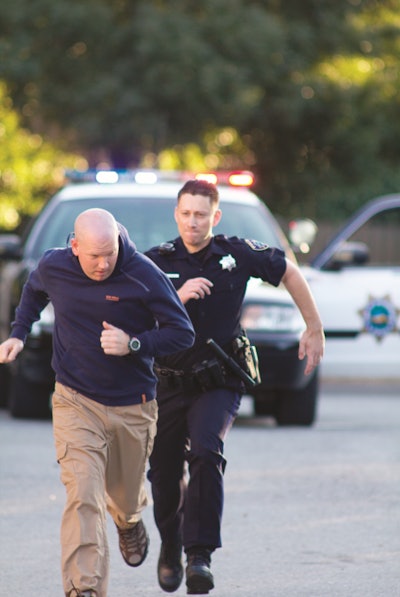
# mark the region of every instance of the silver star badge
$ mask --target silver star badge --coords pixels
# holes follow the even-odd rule
[[[222,259],[218,262],[220,263],[223,270],[227,270],[230,271],[237,266],[234,257],[230,254],[220,258]]]

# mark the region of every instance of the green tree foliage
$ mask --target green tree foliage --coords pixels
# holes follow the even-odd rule
[[[16,228],[25,216],[30,216],[36,213],[46,197],[60,187],[64,178],[64,167],[68,166],[73,167],[83,166],[82,158],[65,153],[45,142],[39,134],[33,134],[20,126],[19,117],[13,108],[5,86],[0,84],[0,142],[1,146],[0,159],[0,229],[9,230]]]
[[[400,178],[396,164],[400,156],[395,140],[399,133],[399,78],[397,62],[400,19],[398,1],[378,2],[304,2],[300,4],[293,2],[282,3],[287,9],[285,20],[290,19],[295,36],[288,41],[285,57],[296,54],[300,55],[300,68],[293,68],[294,61],[285,59],[288,68],[284,69],[278,83],[268,90],[256,114],[251,135],[258,168],[270,183],[270,195],[278,197],[284,213],[303,213],[316,218],[342,218],[373,195],[400,190]],[[291,6],[307,10],[313,17],[307,23],[304,17],[307,12],[291,11]],[[329,4],[336,12],[336,19],[332,19],[335,13],[328,10]]]
[[[31,130],[55,139],[65,148],[83,151],[92,165],[107,159],[117,166],[134,165],[150,159],[177,164],[199,158],[199,152],[211,163],[235,166],[239,163],[255,168],[260,193],[275,210],[287,216],[342,217],[371,196],[400,188],[397,163],[399,157],[399,76],[396,62],[399,52],[400,0],[185,0],[14,0],[0,6],[0,77],[8,82],[15,105]]]

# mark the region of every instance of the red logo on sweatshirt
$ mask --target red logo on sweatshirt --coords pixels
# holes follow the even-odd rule
[[[117,302],[121,299],[117,296],[111,295],[106,295],[106,297],[105,297],[107,301],[110,301]]]

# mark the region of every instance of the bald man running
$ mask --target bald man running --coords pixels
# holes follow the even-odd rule
[[[157,380],[153,372],[153,358],[191,347],[195,334],[186,311],[168,278],[145,256],[137,252],[124,227],[107,210],[90,209],[77,216],[70,248],[47,250],[25,284],[9,338],[0,345],[0,363],[9,363],[17,357],[33,324],[50,300],[55,312],[52,365],[56,378],[55,390],[52,398],[53,426],[57,459],[61,469],[61,479],[66,489],[66,503],[61,524],[62,577],[66,597],[106,597],[109,572],[108,545],[106,531],[106,510],[110,513],[117,527],[122,556],[129,566],[139,566],[147,555],[149,539],[140,514],[148,502],[144,484],[147,460],[152,449],[157,419],[156,386]]]

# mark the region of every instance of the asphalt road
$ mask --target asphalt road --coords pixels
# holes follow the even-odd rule
[[[244,400],[242,414],[227,440],[226,499],[223,529],[224,546],[214,554],[213,565],[216,587],[209,595],[216,597],[400,597],[400,405],[399,386],[323,386],[318,421],[313,428],[277,428],[267,419],[252,419],[248,400]],[[0,597],[15,595],[22,597],[61,597],[59,527],[64,495],[54,454],[51,425],[50,421],[24,421],[11,419],[6,412],[0,410]],[[159,542],[150,507],[144,513],[151,540],[149,557],[139,569],[131,569],[125,565],[119,553],[114,525],[109,520],[109,538],[111,554],[111,571],[109,597],[137,597],[165,595],[158,586],[156,575]],[[186,595],[183,585],[174,595]]]

